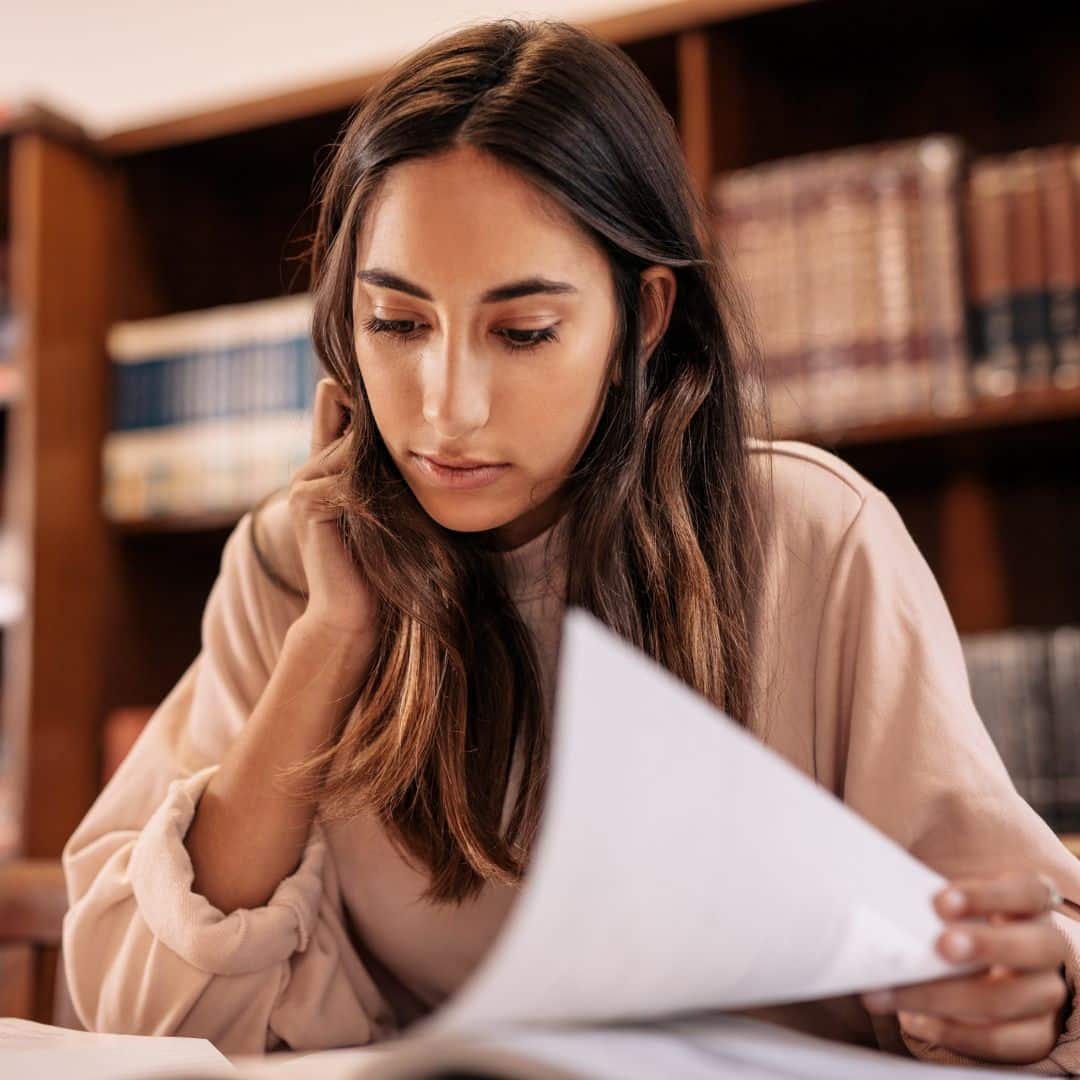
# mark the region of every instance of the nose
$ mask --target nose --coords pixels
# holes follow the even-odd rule
[[[425,357],[422,367],[422,380],[423,414],[426,420],[441,437],[451,439],[465,436],[487,424],[490,414],[491,391],[490,382],[490,363],[484,356],[473,354],[466,348],[449,345],[444,349],[431,349]]]

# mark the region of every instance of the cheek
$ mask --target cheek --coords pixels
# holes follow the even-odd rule
[[[360,373],[376,424],[386,443],[391,444],[409,432],[413,416],[419,407],[413,400],[416,396],[413,381],[408,375],[405,365],[396,365],[361,355],[358,362]]]
[[[570,359],[554,368],[545,370],[526,385],[522,383],[509,390],[506,399],[508,406],[508,433],[517,432],[523,460],[538,472],[553,473],[567,471],[575,462],[588,440],[604,386],[604,371],[592,363]]]

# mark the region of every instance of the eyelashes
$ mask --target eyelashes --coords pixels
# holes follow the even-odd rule
[[[534,350],[546,343],[560,340],[553,326],[532,330],[515,330],[509,329],[498,332],[502,338],[504,346],[511,352]],[[372,335],[385,334],[398,343],[404,343],[415,336],[416,331],[398,329],[402,326],[411,326],[415,324],[415,320],[387,320],[371,317],[361,323],[362,330]],[[525,340],[517,340],[507,335],[523,335]]]

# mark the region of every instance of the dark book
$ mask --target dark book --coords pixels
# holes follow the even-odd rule
[[[1065,389],[1080,385],[1080,195],[1072,180],[1070,158],[1073,148],[1064,144],[1045,149],[1039,157],[1039,176],[1043,213],[1042,218],[1045,252],[1047,321],[1053,358],[1052,383]]]
[[[1009,172],[1007,195],[1009,230],[1009,259],[1014,341],[1019,354],[1020,385],[1025,388],[1045,388],[1051,385],[1053,362],[1051,349],[1047,294],[1044,209],[1040,181],[1040,157],[1037,150],[1024,150],[1009,156],[1005,166]]]
[[[972,347],[972,379],[976,393],[982,396],[999,396],[1012,393],[1018,388],[1020,379],[1020,359],[1014,338],[1010,272],[1010,238],[1008,208],[1009,171],[1000,157],[992,156],[976,160],[971,165],[966,195],[967,281],[969,331]]]
[[[1080,627],[1067,626],[1054,629],[1048,636],[1049,686],[1053,726],[1053,742],[1056,767],[1055,794],[1057,829],[1062,832],[1080,832]]]

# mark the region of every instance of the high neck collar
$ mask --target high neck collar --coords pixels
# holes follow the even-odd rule
[[[503,560],[509,591],[516,601],[532,600],[561,590],[564,578],[566,535],[568,523],[568,514],[564,512],[552,525],[527,542],[514,548],[498,552],[498,557]]]

